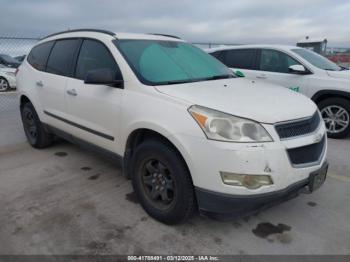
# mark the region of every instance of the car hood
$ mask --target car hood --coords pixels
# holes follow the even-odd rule
[[[337,78],[346,79],[350,80],[350,70],[344,70],[340,71],[327,71],[327,73],[330,77]]]
[[[16,71],[16,69],[15,68],[11,68],[5,67],[7,68],[0,68],[0,72],[8,72],[15,73]]]
[[[273,123],[307,117],[313,115],[316,110],[316,105],[308,98],[286,88],[261,82],[248,80],[243,78],[236,78],[232,79],[218,80],[173,85],[157,86],[156,89],[160,92],[167,95],[184,100],[190,104],[194,104],[210,108],[238,116],[251,119],[263,123]]]

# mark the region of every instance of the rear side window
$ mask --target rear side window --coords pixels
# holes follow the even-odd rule
[[[33,48],[28,56],[28,57],[27,61],[36,69],[41,71],[45,71],[45,69],[48,57],[51,49],[54,43],[55,42],[47,42],[36,46]]]
[[[224,64],[231,68],[248,69],[254,69],[254,66],[256,54],[256,50],[254,49],[236,49],[234,50],[228,50],[224,51],[224,56],[222,57]]]
[[[81,40],[75,39],[68,39],[64,40],[58,40],[55,44],[48,59],[46,72],[64,76],[72,76],[73,66],[78,46]]]
[[[222,55],[223,57],[223,52],[221,51],[215,51],[217,52],[210,53],[210,54],[222,62],[223,62]]]
[[[117,79],[122,79],[121,73],[117,65],[115,60],[105,45],[97,41],[93,40],[84,40],[84,41],[81,47],[80,52],[77,63],[76,72],[75,77],[82,80],[85,79],[89,71],[99,69],[110,69],[115,75]]]

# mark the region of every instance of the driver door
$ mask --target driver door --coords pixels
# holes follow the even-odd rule
[[[79,138],[111,151],[115,150],[115,142],[118,135],[120,124],[121,102],[123,93],[123,89],[105,85],[84,84],[84,79],[89,71],[98,69],[107,68],[115,72],[116,79],[122,79],[119,68],[114,58],[107,47],[100,41],[89,39],[84,39],[77,60],[75,73],[75,77],[68,80],[65,94],[66,98],[67,108],[70,120],[73,124],[73,135]]]

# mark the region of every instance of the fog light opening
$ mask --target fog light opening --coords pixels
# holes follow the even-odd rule
[[[248,189],[257,189],[263,186],[266,186],[274,184],[273,183],[271,176],[267,175],[256,175],[238,174],[226,172],[220,172],[221,177],[224,184],[232,186],[239,186],[244,187]]]

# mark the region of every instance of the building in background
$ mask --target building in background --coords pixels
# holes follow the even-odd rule
[[[297,46],[300,47],[306,48],[323,55],[325,55],[327,50],[327,39],[325,38],[311,38],[308,36],[305,37],[305,38],[297,42]]]

